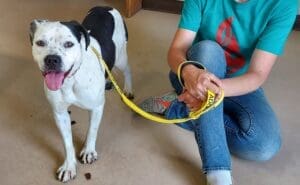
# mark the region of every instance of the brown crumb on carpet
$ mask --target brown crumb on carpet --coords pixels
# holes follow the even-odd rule
[[[85,173],[85,178],[88,180],[92,179],[91,178],[91,173]]]

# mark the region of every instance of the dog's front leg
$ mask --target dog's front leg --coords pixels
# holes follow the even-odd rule
[[[75,178],[76,174],[76,160],[74,148],[73,143],[71,127],[70,117],[67,111],[68,110],[61,112],[54,112],[54,116],[55,118],[56,124],[60,132],[63,139],[64,144],[65,154],[66,155],[65,160],[63,164],[57,171],[57,177],[60,181],[65,182]]]
[[[103,112],[104,102],[100,105],[100,106],[90,111],[90,125],[86,139],[84,146],[81,152],[80,153],[80,161],[85,164],[87,163],[90,164],[97,160],[98,156],[96,150],[96,145],[97,135],[101,120]]]

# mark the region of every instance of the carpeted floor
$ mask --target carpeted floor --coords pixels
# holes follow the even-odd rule
[[[64,152],[61,138],[54,122],[50,107],[44,95],[42,78],[38,69],[32,58],[28,32],[30,21],[35,18],[41,18],[53,20],[69,20],[74,19],[80,21],[91,7],[97,5],[111,5],[123,12],[123,1],[113,0],[28,0],[24,1],[16,0],[1,0],[0,5],[0,33],[1,37],[0,48],[0,174],[0,185],[49,185],[60,184],[55,178],[55,171],[63,161]],[[205,179],[201,172],[201,163],[193,134],[174,126],[159,125],[139,117],[132,113],[121,101],[115,91],[109,91],[106,95],[105,111],[98,138],[97,149],[100,154],[100,159],[93,165],[78,165],[77,178],[68,184],[77,185],[89,184],[94,185],[205,185]],[[237,185],[299,185],[300,156],[300,127],[298,115],[300,111],[298,104],[300,97],[299,75],[300,63],[300,32],[293,32],[289,39],[285,53],[276,64],[269,79],[265,85],[266,92],[282,124],[283,144],[281,152],[270,161],[262,163],[258,163],[241,160],[233,157],[233,176]],[[166,53],[177,25],[179,15],[142,10],[131,18],[125,20],[127,24],[129,33],[129,61],[132,69],[136,102],[148,96],[161,94],[171,89],[167,78],[168,68],[166,61]],[[87,128],[88,115],[86,111],[72,107],[72,119],[78,123],[73,126],[73,134],[76,151],[79,152],[84,141]],[[91,174],[91,180],[85,178],[86,172]]]

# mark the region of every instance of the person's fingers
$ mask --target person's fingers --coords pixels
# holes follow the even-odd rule
[[[202,93],[205,93],[203,94],[207,95],[207,90],[210,90],[214,92],[214,93],[219,95],[221,93],[222,85],[223,87],[222,82],[218,77],[217,77],[213,74],[208,72],[207,74],[206,72],[205,78],[202,83],[202,89],[201,88]],[[198,86],[199,90],[200,90],[200,86],[199,88],[200,85]]]
[[[209,89],[213,91],[216,95],[216,99],[222,98],[221,97],[222,93],[223,85],[220,79],[213,74],[210,74],[210,78],[212,83],[211,84],[213,85],[210,85]]]
[[[207,95],[206,93],[199,93],[198,97],[196,98],[203,101],[206,99]]]
[[[185,99],[184,103],[185,102],[187,107],[192,111],[197,110],[201,107],[202,103],[203,102],[199,99],[198,99],[190,94],[191,93],[187,92],[185,94]]]
[[[220,87],[216,85],[216,84],[211,82],[211,83],[208,84],[207,89],[211,91],[217,95],[220,94],[221,89],[220,88]]]
[[[189,101],[191,95],[187,92],[189,91],[184,91],[183,93],[178,96],[178,100],[181,102],[185,102],[185,103],[189,102]]]
[[[184,102],[187,104],[192,104],[195,100],[196,98],[191,95],[190,93],[186,92],[183,94],[185,95],[184,98],[185,98]]]
[[[189,78],[186,82],[186,88],[190,95],[201,101],[206,101],[207,95],[207,90],[209,90],[215,93],[216,95],[216,99],[219,99],[221,96],[223,85],[221,80],[213,74],[207,71],[202,71],[201,74],[195,75],[191,75],[195,77],[197,76],[197,80],[194,79],[196,78]],[[185,94],[184,96],[179,96],[178,100],[191,105],[189,108],[193,109],[194,107],[193,102],[194,101],[189,98],[189,95]]]
[[[185,94],[183,94],[185,93],[181,94],[178,96],[178,100],[179,102],[183,102],[185,98]]]
[[[202,82],[202,83],[197,84],[197,91],[192,95],[194,96],[198,99],[205,100],[207,95],[207,89],[209,84],[211,83],[208,79],[204,79]]]
[[[196,98],[193,96],[187,91],[185,91],[185,92],[178,96],[178,99],[181,101],[186,103],[187,104],[192,104],[194,102],[198,101],[197,98]]]
[[[198,102],[197,104],[187,104],[187,108],[188,107],[190,111],[195,111],[199,110],[202,104],[202,102]]]
[[[193,111],[197,111],[200,107],[201,106],[197,107],[194,107],[190,108],[190,111],[195,112]]]
[[[215,83],[215,84],[221,88],[223,88],[223,85],[221,80],[213,74],[210,73],[208,76],[211,82]]]
[[[193,109],[192,105],[188,104],[185,105],[187,106],[189,110]]]
[[[206,97],[206,93],[207,95],[206,90],[203,86],[199,85],[200,86],[196,88],[198,89],[191,92],[192,93],[189,93],[197,99],[204,100]]]

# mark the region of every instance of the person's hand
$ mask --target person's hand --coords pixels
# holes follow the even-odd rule
[[[187,91],[185,91],[180,95],[178,97],[178,101],[184,102],[189,109],[191,111],[195,111],[199,109],[202,105],[203,101],[200,99],[198,99],[192,95]]]
[[[203,69],[199,69],[199,68],[191,64],[190,65],[186,65],[182,70],[181,75],[184,81],[184,84],[186,89],[189,93],[191,95],[197,99],[204,101],[206,100],[207,92],[207,90],[211,90],[213,92],[217,95],[217,99],[220,96],[222,88],[222,83],[220,79],[218,78],[213,74]]]

